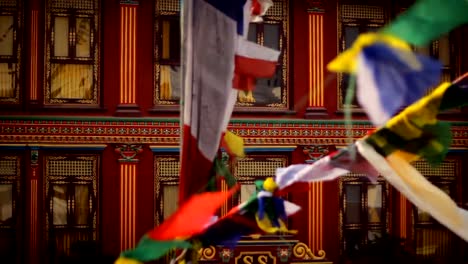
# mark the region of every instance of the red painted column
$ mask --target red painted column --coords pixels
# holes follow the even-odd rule
[[[296,238],[301,242],[295,248],[294,253],[296,257],[303,258],[301,252],[305,252],[309,259],[320,260],[329,258],[329,253],[325,247],[325,242],[334,239],[338,242],[338,237],[328,237],[325,229],[328,224],[329,219],[325,218],[325,213],[329,208],[333,208],[326,198],[324,184],[323,182],[315,182],[310,184],[310,190],[307,192],[301,192],[292,194],[292,202],[297,204],[303,208],[296,214],[292,216],[293,229],[297,229],[299,232]],[[335,150],[335,146],[325,145],[309,145],[307,146],[299,146],[293,153],[293,163],[307,163],[311,164]],[[336,208],[336,218],[338,218],[338,211]],[[333,194],[337,195],[337,191]]]
[[[324,2],[320,0],[318,1],[308,1],[308,71],[308,106],[306,112],[306,118],[324,118],[328,117],[327,111],[325,107],[325,89],[324,66],[325,68],[324,59]]]
[[[324,223],[327,219],[324,218],[324,208],[329,206],[325,204],[324,182],[312,182],[308,194],[308,226],[309,232],[308,241],[311,251],[319,257],[325,257],[324,246]],[[323,145],[311,145],[309,146],[304,146],[303,151],[306,156],[305,163],[313,164],[316,161],[326,156],[335,150],[335,146]]]
[[[396,192],[397,198],[397,204],[398,202],[397,208],[399,208],[399,212],[398,213],[399,217],[397,225],[399,226],[398,233],[399,237],[403,239],[405,239],[411,236],[410,231],[411,233],[411,205],[409,201],[407,200],[405,196],[398,192],[397,194]]]
[[[137,17],[138,1],[120,1],[120,50],[119,54],[120,60],[120,70],[119,101],[116,112],[116,115],[123,116],[141,116],[140,106],[137,103],[137,91],[136,93],[137,73],[136,69],[137,63],[137,33]]]
[[[115,148],[116,152],[120,154],[119,165],[119,174],[120,190],[119,194],[120,214],[120,222],[119,226],[120,240],[120,251],[135,247],[138,238],[136,235],[136,217],[137,169],[139,160],[135,157],[144,150],[141,145],[120,145]]]
[[[26,185],[27,195],[24,196],[29,198],[26,202],[27,207],[27,211],[26,215],[28,216],[25,223],[28,227],[28,231],[26,237],[29,238],[28,243],[28,247],[27,262],[32,264],[39,263],[38,259],[40,259],[39,250],[40,249],[39,242],[39,237],[41,230],[39,223],[40,216],[39,212],[40,200],[40,190],[41,190],[39,182],[40,169],[39,162],[39,152],[37,147],[32,147],[30,151],[30,156],[27,173],[27,178]]]
[[[24,97],[30,108],[37,108],[37,106],[42,104],[42,77],[43,72],[41,68],[43,52],[42,50],[43,46],[43,41],[42,39],[44,32],[42,16],[43,12],[41,12],[41,4],[39,0],[30,0],[29,9],[25,9],[25,26],[27,34],[25,34],[25,53],[28,55],[24,61],[24,65],[26,78],[25,86],[27,87],[26,92]]]

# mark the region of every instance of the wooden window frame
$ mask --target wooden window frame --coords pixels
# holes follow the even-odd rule
[[[382,195],[381,222],[377,223],[369,223],[368,216],[367,198],[368,192],[368,186],[374,185],[365,175],[353,173],[351,173],[339,179],[339,186],[340,208],[339,214],[340,228],[340,246],[341,255],[345,258],[350,257],[346,243],[347,238],[346,237],[347,232],[357,229],[361,237],[359,245],[362,247],[368,245],[371,240],[369,240],[368,233],[373,230],[381,232],[381,236],[389,233],[390,210],[389,203],[390,200],[389,191],[390,186],[380,175],[376,183],[382,186]],[[360,199],[360,223],[346,223],[346,201],[345,186],[349,184],[361,186]]]
[[[352,45],[352,43],[346,43],[345,27],[354,27],[358,28],[359,34],[366,32],[368,28],[378,28],[383,27],[389,18],[389,14],[387,6],[375,5],[368,5],[362,2],[364,1],[355,1],[350,3],[343,1],[342,3],[338,2],[337,22],[338,26],[337,35],[338,43],[338,53],[342,52]],[[345,80],[347,75],[343,73],[337,73],[337,107],[340,112],[344,111],[346,107],[345,102],[347,86],[347,82]],[[366,17],[362,14],[348,15],[344,15],[345,6],[349,6],[349,8],[357,8],[361,9],[361,12],[371,14],[373,10],[381,9],[381,16],[377,13],[373,14],[375,16],[371,18]],[[364,110],[356,104],[355,97],[353,102],[350,106],[351,112],[364,113]]]
[[[291,94],[289,80],[289,56],[290,38],[289,34],[290,16],[290,0],[274,0],[274,2],[281,2],[280,6],[275,9],[275,5],[267,12],[262,23],[251,23],[259,28],[263,28],[263,24],[280,24],[280,33],[279,46],[281,52],[278,65],[278,71],[281,71],[281,100],[277,103],[269,103],[261,105],[253,102],[237,102],[234,112],[277,113],[283,113],[290,112],[291,102]],[[179,66],[180,62],[161,59],[162,28],[161,24],[161,20],[166,19],[176,19],[179,15],[179,6],[171,2],[171,0],[154,0],[154,56],[153,107],[152,111],[167,111],[176,112],[180,110],[179,104],[179,100],[172,100],[160,97],[161,89],[160,85],[161,71],[161,66],[165,65],[172,66]],[[263,30],[257,35],[257,42],[263,45]]]
[[[43,200],[45,210],[43,215],[44,227],[43,231],[47,246],[47,255],[50,261],[55,261],[57,257],[70,257],[65,250],[65,255],[57,255],[56,249],[53,242],[55,234],[61,231],[72,232],[74,236],[76,231],[87,231],[91,234],[86,241],[91,243],[99,241],[100,209],[100,178],[101,173],[100,168],[100,162],[101,158],[99,154],[86,154],[76,153],[72,154],[52,153],[43,154],[44,160]],[[74,203],[69,200],[67,195],[67,224],[56,227],[55,228],[52,205],[53,192],[52,185],[60,184],[70,186],[86,185],[92,184],[92,189],[90,192],[91,212],[89,212],[88,220],[90,224],[86,225],[82,225],[75,223],[71,214],[75,211]],[[91,162],[93,166],[92,171],[93,176],[78,176],[50,175],[49,170],[52,167],[50,162],[59,162],[61,161],[86,161]],[[67,245],[63,245],[64,251],[68,245],[68,251],[73,250],[71,243]]]
[[[10,245],[14,248],[13,257],[14,259],[12,263],[20,263],[24,259],[22,250],[24,243],[23,232],[24,214],[24,206],[23,177],[23,159],[21,155],[16,153],[5,153],[0,156],[0,160],[4,161],[15,162],[15,173],[8,175],[0,175],[0,184],[12,184],[12,215],[11,224],[4,225],[0,225],[0,230],[2,233],[9,229],[15,238],[14,244]],[[3,256],[2,261],[6,261],[5,255]]]
[[[414,204],[412,207],[412,237],[414,252],[417,257],[422,259],[443,258],[448,261],[450,261],[452,256],[460,254],[460,245],[464,242],[451,231],[434,219],[427,213],[420,211]],[[452,158],[448,158],[441,164],[437,167],[432,167],[425,161],[418,161],[414,164],[415,168],[419,171],[434,185],[443,190],[442,186],[447,186],[449,191],[449,195],[455,202],[459,198],[461,171],[462,163],[461,159],[454,157]],[[435,239],[439,241],[444,241],[447,243],[443,249],[438,251],[434,248],[433,254],[429,254],[432,252],[431,243]],[[449,167],[453,165],[453,175],[447,175],[448,171],[443,171],[443,174],[437,174],[437,170],[441,170],[445,166]],[[434,171],[427,171],[424,167],[434,169]],[[422,213],[426,219],[420,219],[420,213]],[[429,237],[425,238],[424,231],[428,231],[430,232],[425,234]],[[444,249],[449,251],[444,252]]]
[[[164,220],[164,208],[165,210],[164,201],[164,186],[179,186],[179,165],[180,167],[179,159],[179,155],[172,153],[167,153],[161,154],[156,152],[154,155],[154,205],[155,205],[154,212],[154,222],[155,226],[160,225]],[[170,175],[164,175],[164,173],[159,165],[164,162],[171,163],[175,164],[177,171],[172,172]],[[179,197],[175,197],[176,201]]]
[[[179,163],[179,155],[174,153],[154,153],[154,199],[155,203],[154,214],[154,221],[155,225],[161,224],[164,220],[164,186],[173,186],[179,184],[179,174],[178,167],[174,167],[170,173],[170,175],[164,175],[163,169],[159,166],[160,162]],[[226,153],[222,151],[222,158],[225,165],[229,167],[232,174],[236,179],[239,184],[246,184],[250,185],[255,184],[255,180],[263,180],[268,177],[273,177],[274,173],[271,175],[238,175],[238,168],[236,167],[239,162],[264,160],[266,162],[274,162],[281,163],[280,167],[287,167],[290,162],[290,158],[288,154],[284,153],[267,155],[258,153],[252,153],[243,158],[229,159]],[[223,215],[227,213],[231,208],[240,204],[241,200],[240,193],[233,196],[220,210],[220,214]],[[225,189],[228,188],[223,181],[221,189]]]
[[[51,108],[57,107],[78,108],[99,108],[101,101],[100,70],[101,16],[101,0],[87,0],[88,4],[92,1],[93,9],[63,8],[52,6],[53,0],[48,0],[45,5],[45,15],[46,19],[45,32],[46,36],[45,45],[44,102],[44,107]],[[54,98],[52,88],[52,64],[73,65],[90,65],[92,68],[92,87],[88,98]],[[55,17],[69,17],[68,48],[68,56],[64,57],[54,55],[54,33],[53,33]],[[77,40],[76,27],[76,21],[81,18],[90,19],[90,57],[76,57],[76,44]]]
[[[6,105],[6,107],[13,105],[20,105],[22,95],[24,82],[23,83],[22,64],[23,59],[22,56],[23,51],[24,27],[24,17],[23,19],[24,2],[21,0],[16,0],[16,6],[10,5],[0,6],[0,15],[4,15],[13,16],[13,55],[4,55],[0,56],[0,63],[11,63],[16,64],[14,71],[10,72],[14,74],[14,81],[13,96],[7,97],[0,97],[0,105]]]

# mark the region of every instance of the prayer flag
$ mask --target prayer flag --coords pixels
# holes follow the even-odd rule
[[[212,166],[233,110],[237,96],[237,90],[233,88],[233,81],[238,89],[252,89],[253,78],[273,76],[277,60],[280,53],[270,49],[245,40],[251,15],[251,1],[241,0],[188,0],[183,2],[183,57],[182,61],[183,79],[183,113],[182,117],[183,131],[181,153],[181,168],[179,198],[180,205],[191,195],[203,191],[212,176],[211,172]],[[243,80],[249,79],[250,85],[241,85]],[[258,70],[261,66],[265,70]]]
[[[383,124],[393,116],[403,106],[409,105],[417,100],[426,93],[427,90],[435,86],[439,83],[442,66],[440,62],[431,58],[415,54],[410,51],[402,50],[393,48],[384,44],[377,43],[364,48],[358,57],[357,78],[357,98],[360,105],[364,108],[372,123],[379,126]]]
[[[398,16],[395,20],[381,31],[385,34],[389,34],[398,37],[411,44],[418,46],[428,45],[427,44],[457,27],[468,22],[468,1],[464,0],[419,0],[412,6],[402,14]]]

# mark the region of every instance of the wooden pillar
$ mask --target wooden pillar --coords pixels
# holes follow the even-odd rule
[[[30,102],[37,104],[38,98],[38,87],[37,83],[38,79],[37,73],[38,69],[38,30],[39,30],[38,23],[38,10],[33,9],[31,12],[31,18],[30,27],[31,31],[30,38],[30,56],[29,60],[30,64],[30,74],[29,78],[30,82],[29,87],[30,85]]]
[[[24,197],[29,197],[29,201],[26,202],[27,206],[28,213],[27,214],[29,217],[27,225],[29,226],[29,234],[25,237],[29,237],[28,250],[29,253],[27,259],[28,263],[34,264],[37,263],[39,258],[38,249],[39,234],[41,230],[40,230],[38,221],[40,218],[38,207],[39,205],[39,192],[40,194],[39,185],[39,152],[38,147],[31,147],[30,152],[29,166],[27,181],[27,186],[28,194]]]
[[[116,112],[116,115],[123,116],[140,116],[141,114],[139,105],[137,104],[136,81],[137,72],[136,69],[137,62],[136,58],[137,36],[137,15],[138,1],[120,1],[120,70],[119,101]]]
[[[120,206],[120,251],[135,247],[137,239],[136,234],[136,204],[137,166],[139,161],[136,157],[143,150],[141,145],[120,145],[115,148],[115,150],[120,156],[119,160],[120,182],[120,198],[119,196]]]
[[[310,249],[314,252],[318,252],[323,249],[323,193],[323,182],[311,182],[311,188],[308,194],[309,196],[309,232],[309,241]]]
[[[312,182],[308,194],[308,242],[310,250],[314,253],[319,257],[323,254],[324,244],[323,245],[324,237],[324,208],[323,182]],[[312,145],[310,146],[303,146],[303,151],[306,156],[305,163],[311,164],[320,159],[326,156],[334,150],[334,146],[322,145]]]
[[[320,1],[308,1],[308,40],[309,44],[308,55],[308,106],[306,112],[306,118],[324,118],[328,117],[324,101],[324,88],[325,84],[324,75],[324,14],[323,1],[319,0]]]
[[[411,207],[408,201],[405,196],[400,193],[398,193],[397,199],[398,197],[399,218],[398,226],[399,226],[398,234],[400,238],[404,239],[408,238],[408,228],[410,227],[410,223],[408,223],[408,215],[410,215],[410,211],[408,211]]]
[[[30,107],[34,107],[40,104],[42,88],[40,89],[42,81],[41,82],[42,67],[37,64],[42,61],[38,59],[44,54],[41,52],[42,44],[38,36],[43,36],[43,29],[41,26],[40,13],[41,7],[38,0],[30,0],[30,9],[24,13],[26,16],[24,21],[28,24],[29,32],[27,41],[29,41],[28,54],[29,55],[25,61],[26,74],[30,75],[26,77],[27,82],[28,92],[25,97]]]

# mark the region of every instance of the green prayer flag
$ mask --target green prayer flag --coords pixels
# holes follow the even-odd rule
[[[438,165],[443,161],[449,149],[452,139],[449,123],[439,121],[435,124],[431,125],[424,125],[422,128],[423,133],[421,137],[409,140],[404,139],[396,133],[385,127],[378,130],[371,135],[366,140],[366,142],[373,146],[381,155],[386,156],[390,155],[393,152],[399,150],[403,150],[409,153],[416,154],[424,158],[432,165]]]
[[[141,262],[145,262],[155,260],[160,258],[165,255],[170,251],[177,248],[191,248],[192,246],[190,243],[184,240],[177,240],[157,241],[150,238],[145,234],[141,239],[136,248],[122,252],[121,256],[123,257],[137,260]]]
[[[382,29],[382,33],[386,33],[400,38],[411,44],[418,46],[423,46],[463,24],[468,23],[468,0],[419,0],[412,6],[387,26]]]

